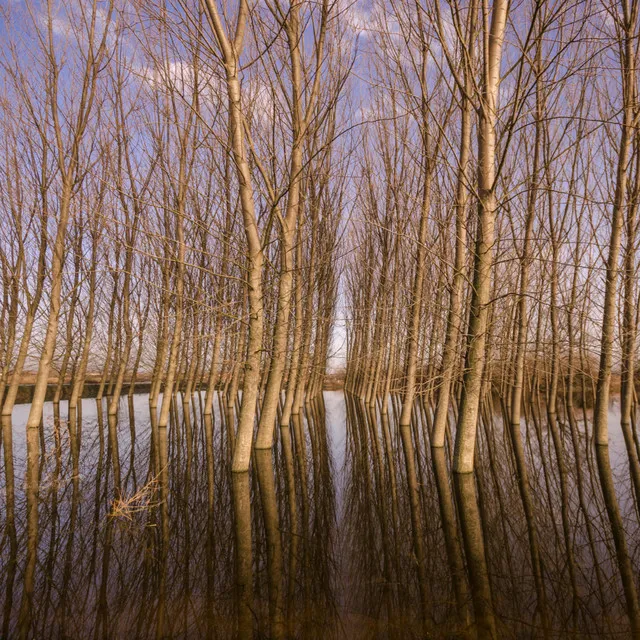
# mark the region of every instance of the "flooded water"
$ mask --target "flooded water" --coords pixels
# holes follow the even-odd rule
[[[199,396],[185,406],[175,401],[168,429],[156,427],[145,395],[123,400],[117,420],[109,420],[95,400],[85,400],[77,421],[46,406],[43,426],[28,449],[25,431],[26,407],[16,407],[11,425],[4,424],[0,514],[0,610],[3,638],[227,638],[231,637],[364,638],[468,637],[483,634],[492,615],[498,637],[628,637],[629,627],[613,534],[623,536],[635,577],[640,566],[637,504],[632,493],[624,445],[612,410],[611,470],[599,463],[581,422],[573,440],[568,425],[560,424],[560,457],[541,417],[522,429],[522,447],[529,483],[520,483],[513,444],[498,415],[481,420],[476,474],[452,479],[449,449],[431,452],[428,439],[430,414],[420,406],[411,429],[398,429],[394,404],[386,417],[339,392],[327,392],[288,428],[279,429],[275,451],[255,451],[250,474],[229,473],[233,427],[226,408],[218,401],[212,419],[202,415]],[[612,479],[624,530],[613,531],[606,511],[611,498],[601,474]]]

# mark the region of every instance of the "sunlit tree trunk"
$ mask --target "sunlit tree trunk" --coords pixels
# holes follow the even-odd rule
[[[465,275],[466,225],[467,200],[469,185],[468,169],[471,153],[471,128],[472,104],[467,96],[461,95],[461,113],[460,146],[458,162],[458,171],[454,206],[455,212],[455,248],[453,281],[451,287],[446,331],[441,368],[441,379],[433,429],[432,447],[443,447],[445,443],[445,434],[450,408],[451,391],[462,317],[462,299]],[[471,88],[467,79],[466,92]],[[475,12],[472,7],[469,12]],[[464,77],[468,76],[467,70]]]
[[[232,466],[234,472],[246,471],[249,467],[259,381],[263,326],[262,278],[263,252],[255,212],[252,175],[245,150],[244,129],[239,72],[239,57],[242,50],[249,8],[246,0],[239,0],[235,34],[232,41],[226,34],[214,0],[202,0],[211,26],[222,55],[226,78],[229,113],[229,138],[237,173],[245,234],[247,243],[249,318],[247,357],[243,379],[243,393]]]
[[[481,97],[478,109],[478,211],[470,317],[465,358],[465,369],[457,428],[454,461],[454,471],[464,473],[473,471],[479,404],[485,358],[485,350],[496,210],[495,155],[497,111],[497,97],[499,85],[502,48],[509,4],[507,0],[494,0],[491,10],[490,26],[487,31],[489,11],[488,2],[483,0],[482,10],[485,21],[484,42],[482,65]]]

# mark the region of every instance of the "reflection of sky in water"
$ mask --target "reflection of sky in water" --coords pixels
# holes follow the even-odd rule
[[[335,472],[341,476],[343,472],[346,450],[346,408],[342,392],[336,391],[324,393],[325,406],[326,412],[326,422],[328,430],[329,442]]]
[[[327,431],[335,478],[338,513],[341,514],[346,446],[346,408],[343,393],[339,391],[324,391]],[[611,464],[617,481],[624,481],[627,467],[627,455],[620,423],[619,401],[615,401],[610,404],[609,415],[609,435]],[[23,472],[26,446],[26,434],[24,429],[30,408],[29,404],[15,405],[12,418],[13,424],[13,443],[16,471]],[[133,395],[133,404],[135,415],[135,432],[142,437],[135,443],[138,448],[147,448],[150,425],[148,395]],[[118,415],[118,438],[121,457],[129,453],[131,444],[131,432],[128,424],[129,418],[128,398],[122,398]],[[97,421],[97,404],[95,399],[85,398],[82,403],[83,432],[90,438],[96,437]],[[50,433],[53,423],[53,403],[46,402],[43,413],[46,432]],[[220,422],[218,397],[214,403],[214,417],[216,424]],[[66,401],[61,403],[61,418],[66,419]],[[501,425],[499,415],[495,426]],[[160,393],[158,407],[163,401]],[[194,396],[194,404],[198,404],[197,396]],[[63,442],[67,440],[63,429]],[[106,407],[104,428],[106,432]],[[591,409],[587,414],[591,419]],[[578,428],[582,430],[582,422]]]

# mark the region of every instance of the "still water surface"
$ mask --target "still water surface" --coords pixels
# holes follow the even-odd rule
[[[224,405],[218,402],[212,419],[202,416],[199,396],[185,406],[175,401],[168,429],[158,429],[152,421],[146,396],[124,399],[116,422],[93,400],[83,400],[81,417],[70,422],[63,402],[59,416],[47,405],[38,455],[27,475],[26,406],[16,407],[11,426],[13,441],[2,441],[0,504],[0,638],[223,638],[235,637],[376,638],[473,637],[474,598],[492,600],[498,637],[584,637],[628,638],[629,629],[622,586],[595,457],[581,426],[577,459],[567,425],[561,426],[565,470],[562,475],[543,419],[522,430],[534,518],[526,518],[511,445],[498,416],[482,421],[475,478],[455,485],[451,480],[449,451],[433,456],[428,444],[428,412],[417,411],[411,431],[399,433],[392,409],[387,418],[338,392],[327,392],[286,429],[280,430],[274,452],[256,452],[249,475],[229,473],[233,430]],[[612,472],[633,570],[638,575],[640,556],[637,507],[631,488],[624,444],[612,409]],[[490,592],[482,593],[468,575],[474,552],[484,546]],[[538,545],[544,593],[541,599],[532,568],[531,530]],[[465,502],[473,505],[464,531],[458,525]]]

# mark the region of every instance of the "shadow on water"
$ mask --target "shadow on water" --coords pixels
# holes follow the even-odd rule
[[[451,473],[451,432],[443,449],[429,446],[434,413],[428,404],[417,403],[411,427],[398,427],[396,402],[385,413],[341,392],[328,392],[279,429],[273,450],[255,451],[249,473],[231,474],[229,465],[234,438],[234,409],[219,396],[205,416],[203,398],[173,399],[168,427],[161,427],[145,396],[124,398],[117,416],[107,416],[106,401],[86,400],[70,416],[48,404],[41,426],[27,431],[19,412],[2,420],[0,556],[1,638],[424,638],[631,637],[640,559],[638,512],[622,438],[613,438],[609,448],[593,448],[585,421],[572,414],[569,423],[548,423],[542,410],[530,407],[519,430],[486,404],[482,413],[475,474]]]

